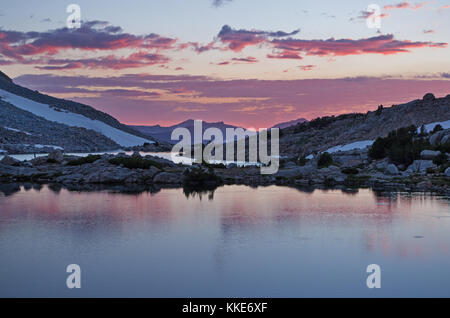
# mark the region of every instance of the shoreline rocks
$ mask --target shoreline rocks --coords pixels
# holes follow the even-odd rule
[[[0,162],[0,183],[27,182],[87,186],[94,184],[122,184],[128,187],[140,185],[178,186],[195,185],[199,187],[226,184],[267,185],[283,185],[297,187],[328,188],[339,187],[350,189],[363,188],[370,188],[380,190],[398,189],[404,191],[423,191],[440,193],[450,195],[450,167],[440,171],[431,160],[416,160],[407,169],[403,171],[393,164],[384,159],[360,164],[356,167],[347,161],[348,167],[339,163],[344,161],[334,160],[341,156],[348,156],[348,152],[333,154],[334,163],[327,167],[317,168],[317,158],[298,164],[294,161],[282,161],[278,172],[273,175],[261,175],[259,167],[254,166],[242,167],[232,164],[226,166],[209,164],[189,166],[174,163],[168,160],[152,156],[142,156],[135,154],[128,156],[124,154],[112,155],[108,154],[88,157],[68,156],[57,150],[46,157],[39,157],[29,161],[20,162],[7,155]]]

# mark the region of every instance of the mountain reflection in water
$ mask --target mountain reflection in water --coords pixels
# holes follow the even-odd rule
[[[302,189],[276,186],[258,187],[235,185],[207,189],[101,186],[65,188],[59,185],[1,184],[0,189],[0,253],[2,260],[0,271],[0,296],[52,296],[71,297],[75,296],[168,297],[331,296],[450,296],[450,211],[448,198],[417,193],[377,193],[367,189],[350,191]],[[74,263],[81,265],[83,275],[83,287],[76,291],[65,288],[65,266]],[[365,286],[366,266],[373,263],[382,267],[382,289],[370,290]]]

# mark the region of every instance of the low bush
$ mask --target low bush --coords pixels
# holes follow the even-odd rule
[[[48,163],[53,164],[58,164],[61,163],[57,160],[52,158],[49,158],[45,161]]]
[[[305,166],[308,161],[310,160],[305,158],[306,157],[302,157],[297,160],[297,165],[300,166]]]
[[[148,169],[152,166],[153,166],[161,170],[163,167],[161,164],[153,160],[136,157],[115,157],[117,158],[110,159],[109,162],[110,163],[114,165],[122,165],[127,168],[132,169]]]
[[[199,166],[194,166],[189,169],[186,169],[183,173],[184,178],[183,179],[184,184],[193,185],[202,185],[212,183],[221,183],[222,179],[213,172],[215,171],[211,168],[205,169]]]
[[[331,177],[327,177],[324,181],[324,185],[327,187],[332,187],[336,185],[336,181],[335,179]]]
[[[429,174],[433,174],[435,171],[436,170],[431,167],[429,167],[426,169],[426,173]]]
[[[436,147],[436,150],[438,150],[445,153],[450,153],[450,141],[444,144],[440,144],[440,145]]]
[[[203,159],[202,166],[203,166],[207,168],[225,169],[226,169],[226,165],[222,163],[211,163],[207,162],[204,160]]]
[[[360,176],[352,175],[348,175],[346,179],[344,181],[344,185],[347,187],[352,188],[356,188],[366,186],[371,177],[369,176],[364,176],[366,175]]]
[[[440,153],[440,154],[433,159],[433,163],[439,166],[444,164],[448,162],[448,158],[446,154],[443,152]]]
[[[348,167],[343,169],[342,168],[341,172],[348,175],[355,175],[359,173],[359,170],[356,168],[352,167]]]
[[[92,163],[100,159],[102,157],[99,155],[89,155],[85,157],[81,157],[77,159],[69,161],[67,164],[67,165],[71,166],[75,166]]]

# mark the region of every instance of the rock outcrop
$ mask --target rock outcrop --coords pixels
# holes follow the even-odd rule
[[[424,150],[420,153],[421,158],[425,160],[432,160],[440,154],[440,151]]]
[[[6,155],[1,161],[0,159],[0,164],[6,165],[9,166],[14,165],[20,163],[20,161],[10,156]]]
[[[425,173],[428,168],[436,168],[436,165],[430,160],[414,160],[414,161],[409,167],[408,165],[407,171],[413,173]]]
[[[390,175],[398,175],[399,173],[399,171],[396,165],[392,164],[389,164],[386,169],[386,172]]]

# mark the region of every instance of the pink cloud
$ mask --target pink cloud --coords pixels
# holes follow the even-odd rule
[[[316,67],[316,65],[302,65],[298,67],[303,71],[309,71]]]
[[[22,63],[26,62],[24,57],[43,55],[49,56],[54,55],[64,50],[75,49],[86,51],[101,51],[123,49],[123,48],[145,50],[156,52],[166,50],[175,49],[177,40],[172,38],[164,37],[153,33],[145,35],[135,35],[128,33],[124,33],[120,27],[110,25],[106,22],[100,21],[90,21],[82,23],[81,28],[75,29],[62,28],[43,32],[30,32],[8,31],[0,30],[0,54]],[[104,62],[113,59],[108,56],[100,59]],[[78,61],[70,61],[72,67],[76,67]],[[128,62],[121,59],[117,58],[119,62]]]
[[[232,61],[237,62],[251,63],[255,63],[259,60],[254,57],[248,56],[250,57],[244,58],[232,58]]]
[[[386,55],[410,52],[411,49],[424,47],[443,48],[447,47],[447,43],[424,42],[407,40],[396,40],[392,34],[382,35],[369,38],[355,39],[336,39],[332,38],[324,40],[320,39],[305,40],[292,38],[291,35],[299,33],[296,31],[286,33],[281,31],[275,32],[236,30],[228,26],[224,26],[218,35],[218,39],[227,46],[228,49],[235,52],[240,52],[246,47],[264,44],[274,49],[275,53],[266,55],[268,58],[277,59],[302,59],[302,54],[320,56],[340,56],[370,54],[381,54]]]
[[[398,4],[385,5],[384,8],[385,10],[402,9],[408,9],[417,10],[422,8],[426,6],[425,5],[429,3],[428,1],[424,2],[417,3],[415,4],[410,4],[407,0],[406,2],[396,3]]]
[[[273,59],[298,59],[296,60],[302,59],[298,52],[296,52],[288,50],[283,50],[282,52],[274,54],[268,54],[267,57]]]
[[[332,38],[325,40],[317,40],[283,39],[276,39],[271,42],[275,48],[291,52],[303,53],[307,55],[326,56],[342,56],[351,55],[374,54],[381,54],[386,55],[410,52],[410,49],[426,47],[443,48],[447,47],[447,43],[421,42],[417,42],[406,40],[395,40],[392,34],[354,40],[350,39],[337,39]]]

